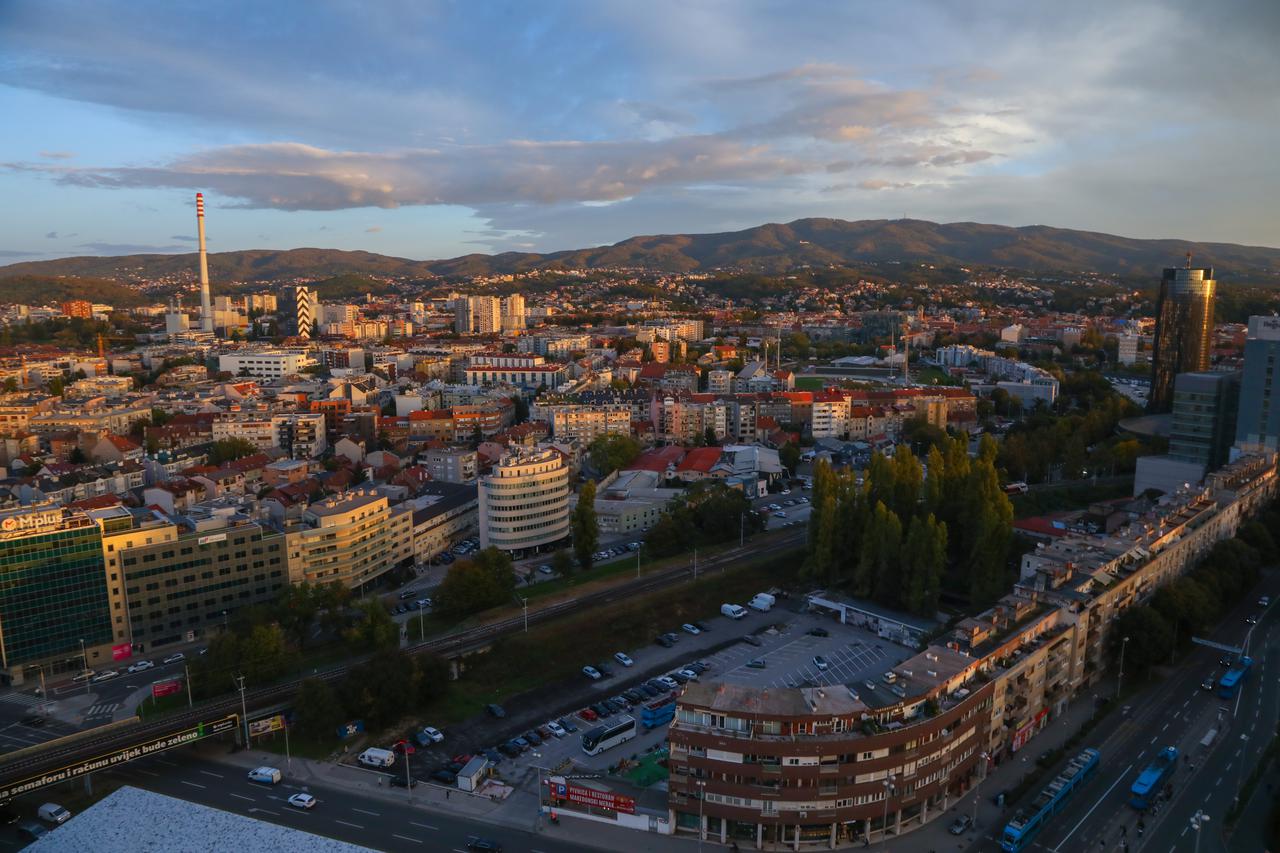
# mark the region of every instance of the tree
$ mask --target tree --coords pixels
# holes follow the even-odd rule
[[[902,526],[899,517],[882,502],[876,502],[863,534],[858,569],[855,579],[855,594],[874,597],[876,601],[888,604],[896,603],[901,593],[898,559],[902,536]]]
[[[254,443],[246,439],[238,437],[233,437],[212,442],[207,459],[211,465],[218,465],[258,453],[258,448]]]
[[[921,496],[923,477],[922,467],[914,454],[907,445],[898,445],[892,458],[893,480],[890,506],[901,519],[910,519],[917,511],[917,506]]]
[[[339,690],[348,713],[354,718],[363,718],[369,728],[380,728],[393,724],[408,711],[418,691],[419,672],[412,659],[400,649],[387,649],[378,652],[367,661],[353,668]]]
[[[54,376],[47,381],[46,385],[46,389],[49,394],[56,396],[63,396],[65,382],[61,376]]]
[[[277,624],[260,624],[253,628],[249,635],[241,641],[239,651],[240,673],[244,675],[251,684],[262,686],[273,682],[285,674],[295,665],[297,656],[288,645],[283,631]]]
[[[905,605],[911,613],[932,618],[937,611],[943,573],[946,565],[947,547],[946,543],[947,533],[946,525],[937,521],[932,513],[924,517],[917,515],[912,519],[903,543],[902,564],[905,577]]]
[[[316,678],[308,678],[301,682],[294,704],[295,711],[294,728],[301,737],[319,740],[331,737],[340,725],[347,719],[337,695],[329,682]]]
[[[703,437],[703,444],[706,446],[719,446],[719,440],[716,435],[714,428],[708,425],[704,430]]]
[[[550,564],[554,573],[558,576],[564,578],[571,577],[574,573],[576,568],[574,560],[567,549],[562,549],[557,550],[553,555]]]
[[[400,627],[392,618],[385,606],[378,600],[363,601],[356,605],[357,617],[353,626],[347,629],[346,638],[349,645],[356,649],[364,651],[374,651],[398,647],[400,638]]]
[[[528,402],[523,395],[518,394],[512,398],[514,406],[514,424],[521,424],[525,422],[529,419],[529,406]]]
[[[450,568],[436,596],[439,607],[449,614],[458,616],[467,615],[497,606],[509,601],[515,588],[516,581],[510,557],[498,549],[490,547],[479,552],[470,559],[457,561]]]
[[[578,499],[571,518],[573,548],[578,564],[584,570],[589,570],[593,567],[594,557],[599,541],[599,528],[595,509],[596,485],[594,481],[588,480],[579,491]]]
[[[282,588],[278,596],[276,605],[277,621],[300,649],[305,647],[311,627],[320,608],[320,588],[305,581],[299,584],[289,584]]]
[[[778,449],[779,460],[782,465],[790,475],[794,476],[797,468],[800,462],[801,454],[800,449],[792,442],[788,442]]]
[[[87,462],[86,456],[83,450],[79,446],[73,448],[68,458],[68,461],[73,464],[83,464]]]
[[[1172,647],[1174,630],[1172,624],[1153,608],[1145,605],[1136,605],[1126,609],[1115,618],[1109,633],[1109,651],[1113,661],[1117,661],[1123,647],[1126,672],[1138,674],[1144,673],[1152,666],[1169,660]],[[1126,636],[1129,643],[1123,643]]]
[[[607,475],[628,465],[639,455],[641,448],[640,442],[628,435],[614,434],[606,434],[597,437],[589,444],[588,453],[592,467],[601,475]]]
[[[809,556],[803,574],[824,583],[829,582],[835,570],[835,552],[837,517],[837,479],[835,473],[826,459],[821,459],[814,468],[808,543]]]
[[[1001,488],[993,464],[976,460],[967,479],[966,492],[968,500],[965,511],[959,515],[963,520],[961,530],[963,566],[968,578],[971,602],[978,603],[993,601],[1006,592],[1008,587],[1007,557],[1012,534],[1013,509],[1011,504]]]

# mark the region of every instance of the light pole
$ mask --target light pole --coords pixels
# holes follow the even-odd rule
[[[989,759],[988,753],[982,752],[979,757],[982,762],[982,772],[980,777],[975,785],[972,822],[972,826],[976,828],[977,812],[979,799],[980,785],[985,780]]]
[[[82,672],[88,672],[86,649],[84,639],[80,639],[79,642],[82,654]],[[85,682],[86,695],[89,691],[90,684],[92,679],[86,677]]]
[[[1199,810],[1190,818],[1190,827],[1196,832],[1195,853],[1199,853],[1200,845],[1200,834],[1203,824],[1210,821],[1210,817],[1201,810]]]
[[[1124,657],[1126,648],[1130,638],[1126,635],[1122,641],[1122,647],[1119,660],[1119,670],[1116,696],[1118,701],[1120,697],[1122,686],[1124,671]]]
[[[524,625],[523,629],[526,634],[528,630],[528,621],[527,598],[521,598],[522,605]]]
[[[745,529],[745,512],[740,513],[740,541],[739,545],[740,549],[744,547],[745,537],[744,533]]]
[[[640,547],[636,551],[636,576],[639,580],[641,571],[641,555],[644,545],[643,541],[639,543]]]
[[[896,777],[893,773],[889,773],[883,782],[885,790],[885,796],[882,817],[882,842],[886,850],[888,837],[887,826],[887,811],[890,797],[894,790],[893,783]]]
[[[245,676],[241,675],[232,678],[240,694],[242,706],[242,721],[244,729],[244,748],[249,750],[250,740],[249,729],[247,717],[247,707],[245,693]]]
[[[705,801],[705,790],[706,782],[702,780],[695,780],[699,789],[699,829],[698,850],[702,851],[702,843],[705,836],[704,805]]]

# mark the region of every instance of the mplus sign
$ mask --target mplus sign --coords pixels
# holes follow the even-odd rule
[[[127,763],[133,760],[187,744],[203,738],[237,730],[239,717],[233,714],[143,743],[79,762],[0,787],[0,803],[9,801],[16,797],[53,785]]]

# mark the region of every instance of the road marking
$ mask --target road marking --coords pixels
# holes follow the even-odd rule
[[[169,766],[176,767],[180,766],[178,763],[161,758],[157,758],[157,762]]]
[[[250,802],[255,802],[254,798],[235,793],[230,793],[230,796]]]
[[[1161,732],[1163,732],[1168,729],[1169,725],[1167,722],[1163,727],[1162,726]]]
[[[421,844],[423,842],[421,840],[397,834],[392,834],[392,837],[403,840],[408,841],[415,843]]]
[[[338,819],[335,819],[335,822],[339,824],[358,829],[363,829],[363,826]]]
[[[431,825],[419,823],[414,822],[410,821],[411,825],[435,831],[438,831],[438,827]]]
[[[199,770],[202,774],[221,779],[226,777],[221,774],[212,771],[204,770]]]
[[[1134,765],[1132,763],[1121,772],[1115,782],[1110,786],[1081,819],[1053,850],[1056,853],[1069,839],[1089,818],[1097,808],[1123,779],[1127,777],[1129,772]]]
[[[1149,743],[1150,744],[1155,744],[1158,738],[1153,736],[1153,737]]]
[[[197,783],[186,780],[180,780],[182,784],[201,789],[206,789],[207,786]]]
[[[375,812],[353,807],[352,806],[352,811],[358,812],[364,814],[372,816],[380,816],[380,813]]]
[[[154,777],[158,778],[162,775],[160,774],[140,767],[136,767],[137,772],[145,774]]]
[[[251,813],[261,813],[268,814],[274,816],[279,816],[279,813],[267,809],[259,808],[252,808],[248,810]]]

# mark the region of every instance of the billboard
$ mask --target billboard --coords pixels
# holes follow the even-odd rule
[[[84,777],[94,772],[122,765],[136,759],[188,744],[206,737],[232,732],[237,728],[239,717],[235,713],[224,717],[127,747],[74,763],[8,784],[0,788],[0,802],[7,802],[15,798],[49,786]]]
[[[249,732],[251,737],[261,736],[273,732],[282,730],[286,727],[283,715],[272,715],[274,716],[256,720],[249,721]]]
[[[609,792],[577,785],[557,778],[548,780],[552,801],[566,801],[588,806],[606,809],[627,814],[635,814],[635,802],[633,798]]]
[[[114,661],[126,660],[132,656],[132,645],[128,643],[127,643],[112,646],[112,657]]]
[[[159,698],[179,692],[181,688],[181,681],[177,679],[155,682],[152,686],[152,694],[153,698]]]
[[[337,736],[344,739],[355,735],[364,732],[364,725],[362,720],[355,720],[338,727],[337,732]]]

